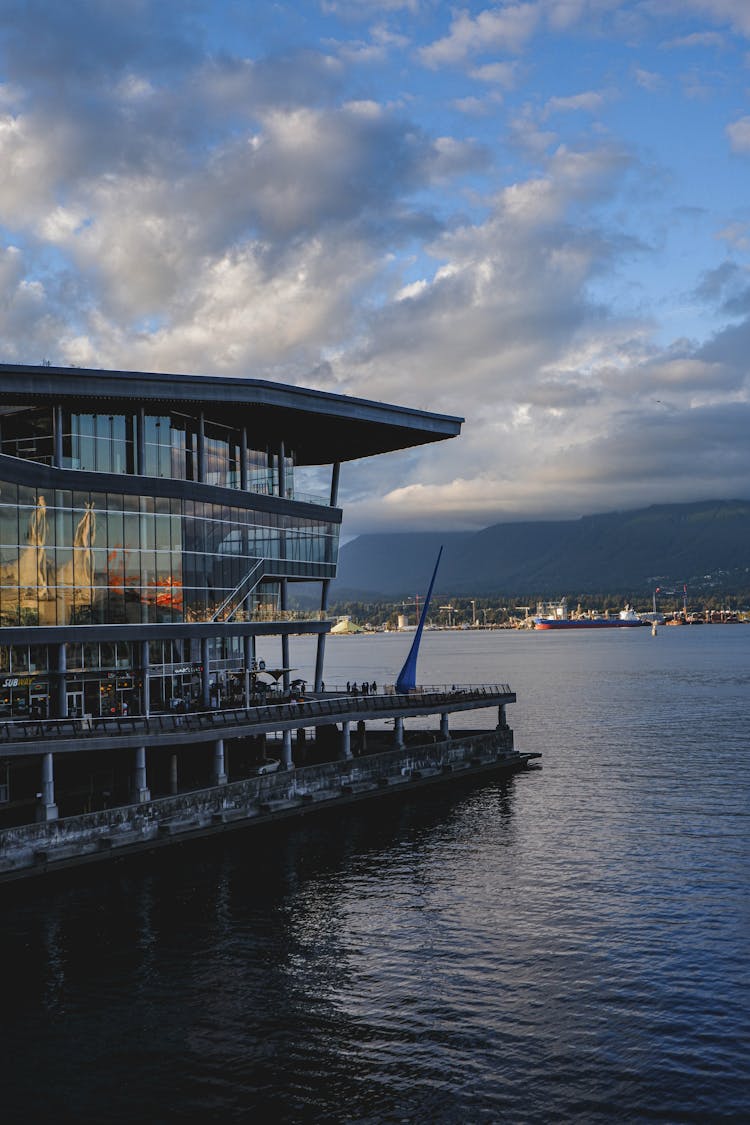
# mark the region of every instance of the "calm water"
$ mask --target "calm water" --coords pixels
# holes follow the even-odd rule
[[[509,681],[520,700],[507,710],[520,749],[544,751],[543,771],[420,798],[419,803],[344,812],[295,829],[249,833],[145,862],[78,874],[68,883],[3,894],[2,1104],[4,1121],[529,1122],[750,1121],[749,815],[750,626],[702,627],[589,634],[427,633],[418,666],[422,682]],[[382,636],[329,639],[326,680],[394,680],[411,638]],[[297,640],[292,662],[311,675],[313,647]]]

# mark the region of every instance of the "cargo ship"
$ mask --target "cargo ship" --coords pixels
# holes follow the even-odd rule
[[[541,605],[537,607],[537,614],[533,619],[534,628],[541,630],[559,630],[617,628],[643,626],[650,623],[638,616],[630,606],[626,606],[617,616],[602,615],[569,617],[567,602],[565,598],[561,602],[550,605]]]

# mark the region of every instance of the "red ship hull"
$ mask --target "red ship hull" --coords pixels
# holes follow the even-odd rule
[[[543,620],[537,619],[534,623],[534,629],[547,630],[592,629],[611,628],[630,628],[643,626],[646,622],[614,619],[589,619]]]

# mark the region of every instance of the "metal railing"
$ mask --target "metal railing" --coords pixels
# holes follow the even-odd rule
[[[224,612],[236,598],[240,591],[244,591],[241,597],[223,620],[229,621],[259,584],[263,577],[265,560],[261,558],[256,558],[251,568],[242,578],[235,588],[225,598],[216,610],[211,618],[212,622],[219,620]]]
[[[440,684],[438,685],[418,685],[407,693],[403,693],[405,697],[412,698],[429,695],[462,695],[471,694],[479,696],[485,695],[512,694],[509,684]],[[326,687],[326,694],[336,694],[342,696],[350,696],[354,695],[368,697],[370,693],[364,686],[365,682],[356,681],[346,685],[337,685],[333,687]],[[384,694],[390,696],[397,694],[395,685],[387,684],[379,688],[377,694]]]
[[[316,720],[340,717],[355,711],[359,714],[393,713],[410,710],[417,703],[432,706],[438,711],[441,704],[476,702],[490,707],[500,699],[514,695],[508,684],[496,685],[454,685],[424,686],[408,693],[398,693],[387,688],[377,693],[361,694],[339,689],[314,694],[303,700],[273,703],[211,711],[142,715],[7,721],[0,722],[0,743],[38,742],[42,740],[68,739],[85,740],[108,734],[179,734],[185,731],[220,731],[229,727],[285,725],[293,721],[299,725],[315,724]]]

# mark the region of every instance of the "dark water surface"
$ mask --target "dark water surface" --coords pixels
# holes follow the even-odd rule
[[[3,1121],[183,1122],[192,1121],[361,1122],[750,1122],[749,823],[750,626],[704,626],[573,635],[511,632],[426,633],[418,669],[423,683],[508,681],[520,698],[507,712],[519,748],[544,752],[544,770],[500,782],[429,792],[417,801],[339,812],[294,828],[250,832],[139,862],[80,872],[65,882],[2,892]],[[378,636],[329,639],[326,679],[394,681],[410,639]],[[301,639],[292,646],[293,663],[310,676],[313,647]]]

